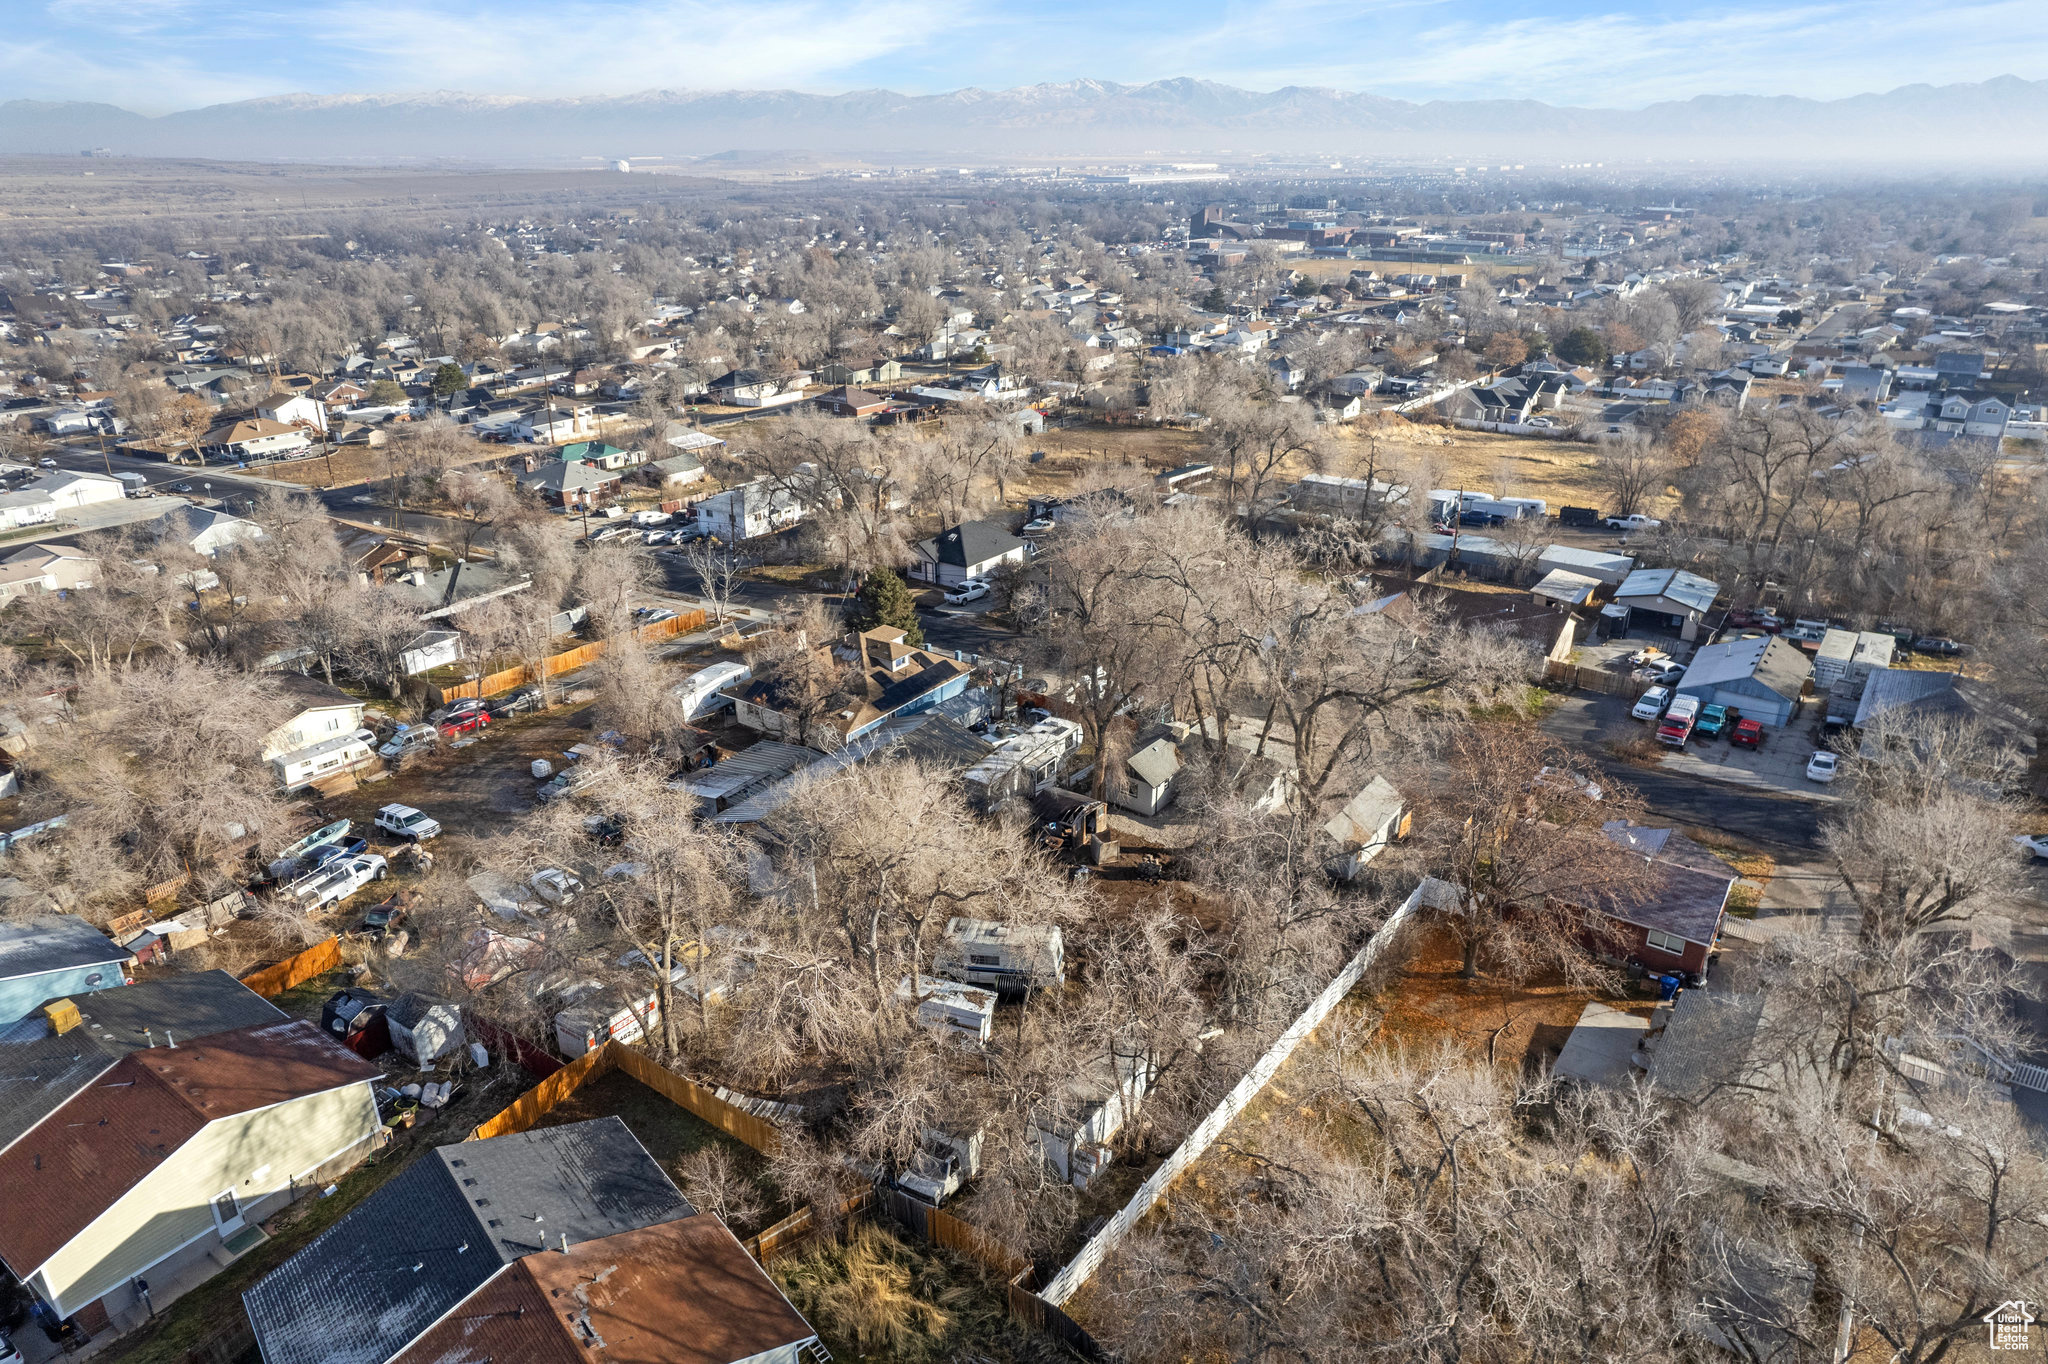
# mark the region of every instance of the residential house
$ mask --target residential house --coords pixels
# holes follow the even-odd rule
[[[809,375],[801,371],[775,377],[749,368],[726,372],[709,383],[708,390],[711,401],[729,406],[757,408],[784,405],[800,400]]]
[[[615,1333],[630,1360],[702,1359],[694,1331],[666,1332],[659,1294],[614,1238],[699,1216],[619,1117],[607,1117],[442,1146],[417,1159],[242,1295],[264,1364],[362,1364],[449,1358],[621,1362],[586,1339],[550,1344],[582,1317],[582,1301],[565,1318],[559,1305],[615,1265],[633,1265],[603,1295],[588,1295],[593,1336],[610,1344]],[[731,1280],[694,1287],[700,1301],[741,1315],[752,1298],[739,1293],[743,1266],[733,1264]],[[499,1301],[495,1293],[531,1290],[536,1259],[552,1256],[569,1279],[525,1302]],[[647,1309],[641,1326],[597,1325],[595,1314],[621,1302]],[[651,1329],[668,1338],[651,1343],[641,1332]],[[518,1326],[518,1338],[487,1335]]]
[[[908,644],[903,628],[882,626],[856,634],[844,652],[858,669],[854,690],[840,697],[835,707],[807,732],[793,706],[771,680],[751,679],[733,693],[736,719],[748,727],[770,735],[795,739],[829,751],[871,733],[892,719],[932,709],[966,691],[973,669],[958,660]]]
[[[489,600],[522,591],[531,585],[531,576],[492,564],[459,562],[432,572],[413,570],[392,581],[394,592],[418,606],[422,620],[445,620]],[[557,617],[556,631],[566,631],[581,619],[579,607],[575,611]]]
[[[0,530],[14,530],[36,525],[49,524],[56,520],[58,505],[48,493],[39,490],[13,492],[0,495]]]
[[[67,592],[91,587],[98,572],[98,560],[71,547],[60,545],[34,545],[16,551],[0,561],[0,604],[38,592]]]
[[[0,1028],[18,1022],[49,999],[113,988],[127,984],[131,954],[81,919],[71,915],[50,915],[0,921]]]
[[[932,969],[939,976],[1003,993],[1021,993],[1036,988],[1052,988],[1065,984],[1063,934],[1056,924],[1015,924],[957,916],[947,921],[939,943],[933,947]]]
[[[1890,398],[1893,380],[1892,371],[1881,367],[1852,365],[1842,369],[1838,395],[1844,402],[1859,403],[1863,402],[1882,403]]]
[[[665,443],[672,452],[665,457],[650,461],[645,467],[646,476],[663,488],[678,488],[701,481],[706,475],[704,459],[727,445],[724,440],[702,431],[690,430],[668,437]]]
[[[306,391],[307,395],[327,409],[330,413],[362,404],[368,397],[368,390],[351,379],[341,378],[315,384]]]
[[[834,386],[847,385],[887,384],[899,381],[901,376],[901,364],[892,358],[867,365],[849,365],[837,362],[830,362],[820,367],[815,376],[817,383]]]
[[[257,523],[207,508],[187,504],[177,506],[156,521],[153,528],[160,544],[176,541],[198,555],[211,558],[232,547],[261,540],[265,533]]]
[[[59,471],[34,479],[17,491],[22,494],[41,493],[47,496],[60,512],[123,499],[127,492],[122,482],[105,474],[67,471]]]
[[[1896,722],[1914,715],[1976,723],[1999,733],[2021,752],[2033,748],[2033,724],[2030,718],[1996,697],[1984,684],[1951,672],[1882,667],[1873,669],[1863,684],[1852,722],[1859,730],[1886,720]]]
[[[1623,609],[1632,628],[1650,628],[1674,631],[1687,642],[1696,639],[1705,616],[1712,607],[1718,592],[1718,584],[1681,569],[1660,569],[1639,569],[1629,574],[1615,591],[1613,605]]]
[[[1112,802],[1141,816],[1155,817],[1172,801],[1183,767],[1180,754],[1180,740],[1167,727],[1160,727],[1141,736],[1124,762],[1121,789],[1112,787],[1110,798]]]
[[[1026,544],[997,522],[983,520],[964,523],[944,530],[938,536],[917,543],[910,571],[912,579],[952,588],[967,579],[981,577],[1008,564],[1022,565],[1026,557]]]
[[[7,1098],[0,1106],[0,1150],[4,1150],[88,1086],[124,1055],[178,1042],[186,1043],[222,1032],[287,1020],[288,1016],[223,970],[171,974],[123,988],[72,992],[53,996],[17,1022],[0,1028],[0,1084]]]
[[[459,632],[442,629],[432,629],[424,632],[414,638],[401,653],[401,665],[407,677],[417,676],[460,661],[463,656],[463,637]]]
[[[1335,847],[1324,863],[1332,876],[1347,881],[1355,879],[1369,863],[1408,832],[1409,818],[1404,798],[1398,790],[1382,776],[1375,774],[1365,786],[1324,824],[1323,833]]]
[[[2011,405],[1996,397],[1966,392],[1951,392],[1943,396],[1929,408],[1931,429],[1944,434],[1991,439],[2002,439],[2012,416]]]
[[[696,504],[696,520],[700,528],[729,544],[782,530],[801,521],[808,511],[804,504],[790,489],[761,478],[708,497]]]
[[[560,448],[558,458],[565,463],[581,463],[611,471],[630,468],[646,463],[647,451],[640,449],[623,449],[601,441],[574,442]]]
[[[1779,728],[1791,722],[1814,669],[1811,660],[1793,644],[1777,636],[1766,635],[1700,646],[1675,688],[1676,694],[1697,696],[1702,705],[1713,704],[1739,708],[1744,718]]]
[[[406,568],[412,559],[408,550],[384,536],[362,531],[347,538],[342,545],[344,561],[351,572],[368,582],[381,582]]]
[[[521,489],[537,493],[550,504],[565,508],[592,506],[608,502],[616,496],[623,483],[623,474],[580,462],[552,461],[533,471],[517,475],[516,482]]]
[[[199,440],[200,447],[208,459],[241,462],[289,457],[309,449],[312,443],[305,429],[259,416],[224,423],[209,430]]]
[[[839,386],[812,399],[820,408],[840,416],[867,417],[886,410],[890,401],[860,388],[849,386]]]
[[[308,393],[275,394],[259,402],[256,407],[256,416],[265,421],[286,427],[302,426],[325,432],[329,425],[329,410],[327,405]]]
[[[1752,390],[1752,373],[1738,370],[1717,373],[1708,380],[1703,393],[1704,401],[1740,412],[1745,409]]]
[[[504,426],[514,438],[542,444],[557,444],[588,438],[595,430],[594,407],[582,404],[545,405],[522,413]]]
[[[1616,843],[1643,856],[1655,873],[1648,888],[1600,893],[1587,908],[1607,921],[1607,939],[1600,949],[1655,974],[1677,974],[1703,979],[1738,873],[1720,859],[1675,829],[1646,828],[1627,821],[1612,821],[1602,830]]]
[[[801,1364],[818,1358],[818,1336],[716,1214],[705,1212],[569,1247],[535,1251],[502,1268],[395,1356],[392,1364],[442,1364],[450,1360],[520,1360],[543,1364]]]
[[[88,1333],[131,1326],[264,1239],[258,1224],[293,1200],[319,1188],[366,1156],[382,1127],[372,1090],[381,1073],[305,1020],[287,1019],[128,1053],[0,1153],[0,1259],[59,1320],[75,1315]]]
[[[295,714],[266,737],[261,757],[272,765],[287,790],[299,789],[313,782],[374,761],[373,741],[362,727],[364,703],[312,676],[286,672],[276,678]]]

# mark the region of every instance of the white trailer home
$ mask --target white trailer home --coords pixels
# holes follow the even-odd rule
[[[933,969],[936,974],[960,982],[1002,992],[1015,992],[1064,984],[1063,937],[1057,925],[1013,925],[956,916],[948,921],[941,944],[934,951]]]

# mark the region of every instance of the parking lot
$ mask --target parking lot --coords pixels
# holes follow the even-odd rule
[[[1787,728],[1765,728],[1762,747],[1755,749],[1736,746],[1724,738],[1693,739],[1682,749],[1660,748],[1650,759],[1663,772],[1751,787],[1824,804],[1838,803],[1840,797],[1828,786],[1805,778],[1806,763],[1816,750],[1825,746],[1820,739],[1821,718],[1818,708],[1811,707]],[[1638,734],[1651,736],[1653,723],[1631,718],[1629,698],[1576,692],[1560,705],[1555,720],[1604,735],[1611,742]]]

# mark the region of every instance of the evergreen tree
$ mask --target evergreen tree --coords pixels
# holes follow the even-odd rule
[[[432,378],[431,385],[432,392],[438,397],[446,398],[466,390],[469,386],[469,381],[459,366],[451,361],[439,365]]]
[[[1212,289],[1204,299],[1201,306],[1204,311],[1214,313],[1221,313],[1229,310],[1229,300],[1222,287],[1218,285]]]
[[[906,642],[914,646],[922,646],[923,638],[911,591],[903,578],[892,570],[882,569],[869,574],[858,593],[859,606],[852,621],[855,630],[864,631],[882,626],[894,626],[904,629]]]
[[[1557,342],[1556,352],[1559,358],[1571,364],[1598,366],[1604,364],[1610,356],[1609,348],[1598,333],[1587,327],[1580,326],[1572,329]]]

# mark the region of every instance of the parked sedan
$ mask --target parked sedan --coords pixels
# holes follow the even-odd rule
[[[1967,653],[1967,646],[1955,640],[1943,637],[1923,637],[1914,640],[1912,646],[1914,652],[1944,657],[1955,657]]]
[[[563,906],[572,902],[584,887],[580,879],[564,870],[549,867],[530,876],[529,884],[543,900],[552,905]]]
[[[2048,859],[2048,836],[2039,835],[2031,836],[2014,836],[2013,841],[2022,851],[2037,859]]]
[[[1055,529],[1057,524],[1053,519],[1046,517],[1040,517],[1027,521],[1021,528],[1021,533],[1028,535],[1049,533]]]
[[[1828,751],[1816,751],[1810,758],[1805,770],[1806,777],[1810,780],[1822,783],[1830,783],[1836,779],[1839,769],[1839,755]]]
[[[380,939],[387,933],[396,929],[407,914],[407,897],[402,893],[379,903],[366,914],[359,931],[373,940]]]
[[[338,857],[352,856],[365,852],[367,848],[367,841],[359,836],[316,846],[301,856],[301,863],[305,868],[310,869],[322,866]]]

